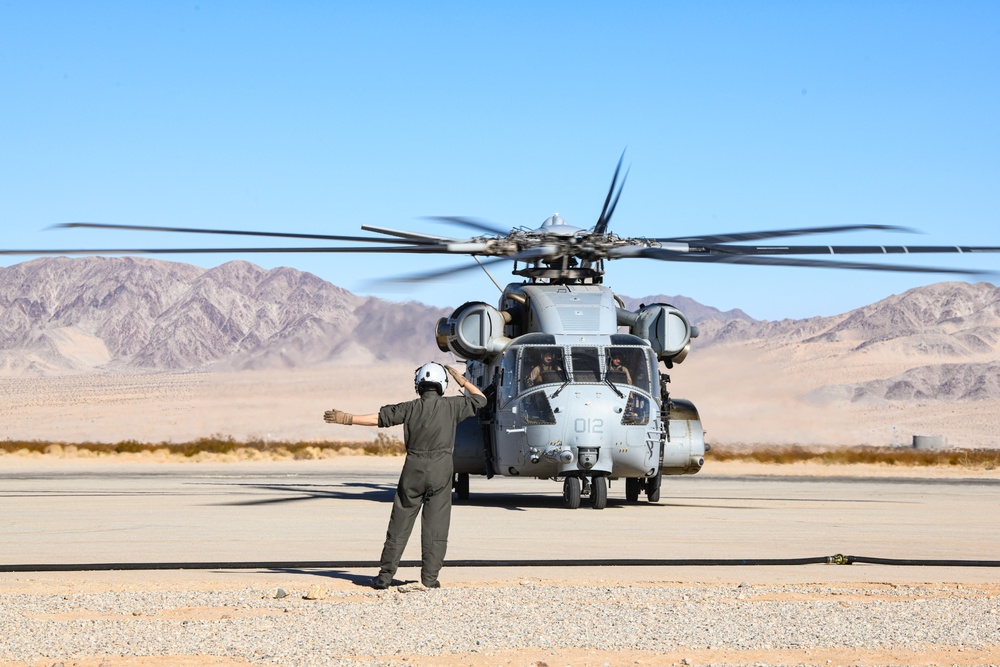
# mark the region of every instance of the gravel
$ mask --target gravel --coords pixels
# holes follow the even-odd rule
[[[364,588],[326,591],[320,600],[305,600],[306,589],[287,588],[287,597],[276,597],[276,591],[251,588],[211,591],[101,592],[73,594],[0,594],[0,661],[44,665],[103,656],[225,656],[257,665],[413,665],[412,657],[466,654],[467,663],[490,664],[485,658],[500,651],[521,649],[673,652],[702,650],[759,651],[857,648],[918,651],[943,645],[1000,657],[1000,606],[995,585],[777,585],[605,584],[564,586],[535,581],[479,586],[458,585],[426,592],[375,591]]]

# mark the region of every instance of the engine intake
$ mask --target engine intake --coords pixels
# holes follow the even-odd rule
[[[511,341],[503,335],[504,326],[510,322],[510,316],[485,303],[479,302],[468,302],[456,309],[450,316],[440,319],[436,328],[436,342],[442,352],[451,352],[461,358],[469,360],[486,360],[502,352]]]
[[[660,361],[669,362],[668,365],[682,362],[686,357],[690,349],[690,340],[698,336],[697,328],[691,325],[686,316],[677,308],[667,304],[643,305],[636,314],[619,309],[619,321],[629,326],[631,333],[648,341]]]

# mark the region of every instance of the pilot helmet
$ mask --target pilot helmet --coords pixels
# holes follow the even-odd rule
[[[448,385],[448,374],[445,370],[442,365],[434,362],[430,362],[425,364],[416,370],[414,381],[415,390],[419,393],[428,388],[434,388],[439,394],[443,395]]]

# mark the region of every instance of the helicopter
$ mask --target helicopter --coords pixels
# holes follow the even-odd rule
[[[987,271],[807,258],[801,255],[960,253],[1000,252],[1000,246],[751,245],[746,242],[855,231],[914,231],[891,225],[848,225],[656,238],[618,236],[609,230],[628,172],[621,176],[624,152],[619,160],[597,222],[588,230],[570,225],[557,212],[536,228],[505,229],[473,218],[437,215],[429,219],[474,230],[476,235],[465,239],[362,224],[369,236],[334,235],[77,222],[55,225],[61,228],[109,229],[287,238],[359,243],[352,246],[22,250],[0,250],[3,255],[180,254],[185,253],[378,253],[470,255],[476,262],[456,269],[462,272],[513,260],[512,274],[522,280],[507,284],[496,306],[480,301],[464,303],[439,320],[433,333],[439,349],[465,361],[465,377],[485,393],[489,401],[478,415],[459,424],[456,431],[453,488],[458,500],[469,500],[471,476],[525,477],[561,481],[564,506],[576,510],[586,496],[595,510],[607,507],[610,481],[623,480],[626,501],[636,503],[643,494],[650,503],[658,503],[664,476],[694,474],[703,469],[709,445],[695,404],[669,394],[670,370],[686,358],[699,331],[679,308],[663,303],[643,304],[633,312],[603,281],[606,261],[641,258],[670,262],[714,263],[973,275],[984,275]],[[456,267],[393,279],[420,282],[455,273]]]

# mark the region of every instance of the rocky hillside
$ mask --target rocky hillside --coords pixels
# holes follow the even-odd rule
[[[143,258],[46,258],[0,269],[0,373],[8,375],[45,375],[101,369],[177,370],[209,367],[231,369],[290,367],[346,359],[356,362],[407,360],[441,356],[430,336],[400,335],[400,331],[428,332],[445,311],[416,304],[398,304],[358,297],[315,276],[286,267],[268,270],[236,260],[208,270],[184,264]],[[401,319],[409,326],[398,327]]]
[[[663,303],[672,305],[682,311],[692,323],[698,325],[705,320],[715,320],[719,322],[727,322],[733,320],[753,322],[756,321],[740,309],[734,309],[727,311],[721,311],[713,307],[704,305],[688,297],[682,296],[669,296],[660,294],[636,298],[621,296],[622,300],[627,309],[635,311],[643,304]]]
[[[857,402],[1000,399],[1000,381],[996,380],[1000,362],[1000,287],[987,283],[946,282],[911,290],[839,316],[801,320],[766,321],[713,319],[700,323],[701,335],[697,342],[700,347],[727,346],[764,350],[772,357],[785,357],[806,365],[824,359],[826,365],[868,366],[868,377],[858,381],[835,383],[812,392],[812,397],[846,399]],[[905,370],[882,377],[878,373],[893,366]]]
[[[809,344],[851,344],[854,349],[873,348],[960,357],[990,353],[996,349],[1000,338],[1000,288],[988,283],[971,284],[958,282],[947,282],[914,289],[842,315],[801,320],[759,321],[749,319],[715,318],[700,327],[704,337],[700,342],[726,342],[770,339]]]

